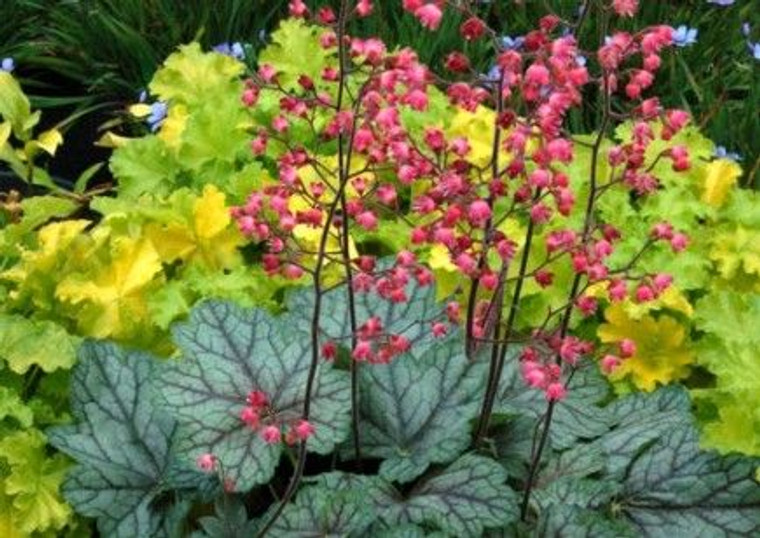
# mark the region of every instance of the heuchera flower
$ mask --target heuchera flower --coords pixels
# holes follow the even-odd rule
[[[430,30],[435,30],[439,27],[443,14],[440,8],[435,3],[427,3],[414,10],[414,15],[420,22],[422,26]]]
[[[205,453],[200,455],[196,459],[196,465],[198,469],[205,473],[210,473],[214,471],[216,466],[217,459],[213,454],[209,453]]]

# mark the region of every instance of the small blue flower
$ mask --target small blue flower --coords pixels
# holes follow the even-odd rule
[[[525,40],[523,36],[517,36],[513,38],[510,36],[502,36],[500,39],[502,48],[505,50],[517,50],[521,49],[523,45]]]
[[[735,2],[735,0],[708,0],[708,3],[723,7],[732,6]]]
[[[741,29],[743,36],[747,38],[750,36],[751,30],[751,26],[748,22],[744,22],[742,25]]]
[[[698,29],[694,28],[689,28],[685,25],[680,25],[675,30],[673,34],[673,41],[675,46],[682,47],[686,47],[697,43]]]
[[[760,61],[760,42],[754,42],[756,43],[748,42],[748,46],[750,50],[750,53],[754,59]]]
[[[243,46],[240,42],[228,43],[230,42],[224,42],[213,47],[213,50],[219,53],[241,60],[245,59],[245,52]]]
[[[155,132],[159,128],[166,118],[168,110],[168,104],[162,101],[158,101],[151,104],[151,111],[146,120],[150,127],[151,131]]]
[[[742,160],[741,155],[735,152],[730,152],[723,146],[716,146],[714,153],[714,157],[719,158],[724,158],[739,162]]]
[[[144,103],[147,101],[148,95],[148,94],[146,90],[141,90],[138,96],[138,102],[140,103]]]
[[[578,54],[575,58],[576,64],[581,67],[585,67],[587,64],[587,59],[584,55]]]
[[[7,57],[2,59],[0,63],[0,70],[10,73],[15,69],[15,63],[12,57]]]

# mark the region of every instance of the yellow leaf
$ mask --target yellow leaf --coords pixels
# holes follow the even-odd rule
[[[94,144],[95,146],[109,148],[117,148],[122,147],[128,143],[132,139],[127,137],[123,137],[115,134],[109,131],[100,137]]]
[[[136,239],[121,237],[113,240],[111,263],[101,268],[92,276],[81,277],[73,276],[65,278],[56,288],[57,298],[75,305],[82,304],[91,308],[79,321],[81,330],[90,336],[102,338],[110,336],[120,336],[128,327],[129,322],[134,321],[142,312],[147,310],[142,291],[162,269],[160,259],[151,241],[145,238]]]
[[[663,314],[656,319],[646,314],[639,319],[634,319],[627,313],[623,304],[617,303],[607,308],[605,312],[606,323],[599,326],[597,334],[602,343],[616,344],[625,339],[632,339],[636,345],[636,354],[623,360],[621,365],[611,376],[614,381],[628,376],[637,388],[647,391],[653,391],[658,384],[665,384],[686,377],[689,372],[689,366],[696,359],[693,352],[687,345],[685,328],[672,317]]]
[[[742,173],[742,169],[735,161],[728,159],[716,159],[707,164],[704,168],[704,174],[705,174],[702,197],[703,201],[715,207],[719,207],[723,205],[727,198],[730,191],[736,184]]]
[[[189,114],[185,105],[181,104],[177,104],[170,107],[167,116],[161,126],[158,136],[170,147],[177,148],[181,141],[181,137],[186,125]]]
[[[0,147],[4,145],[9,140],[12,129],[10,122],[6,121],[1,123],[0,124]]]
[[[231,221],[230,214],[225,202],[226,201],[225,194],[218,190],[216,186],[209,184],[204,187],[202,195],[194,204],[194,218],[195,232],[198,237],[202,239],[209,239],[217,235],[227,228]]]
[[[53,156],[58,148],[63,142],[63,138],[60,132],[56,129],[52,129],[42,133],[38,136],[36,141],[38,146],[50,155]]]

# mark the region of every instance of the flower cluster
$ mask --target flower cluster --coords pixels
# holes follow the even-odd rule
[[[316,428],[308,421],[301,418],[291,420],[286,424],[282,422],[275,409],[271,407],[267,394],[259,390],[252,390],[246,398],[246,405],[239,411],[239,417],[246,427],[259,434],[264,441],[269,444],[276,444],[283,441],[283,432],[285,430],[284,441],[291,445],[300,441],[304,441],[314,434]]]
[[[410,49],[389,52],[381,40],[348,37],[338,16],[328,8],[321,8],[313,20],[324,28],[319,42],[332,59],[322,70],[319,81],[300,75],[295,89],[285,90],[276,71],[265,63],[247,84],[241,102],[254,109],[262,93],[279,96],[279,107],[268,124],[258,125],[250,150],[276,167],[278,179],[251,194],[245,204],[231,210],[242,233],[266,247],[261,259],[266,270],[290,278],[310,276],[320,285],[325,265],[343,266],[350,293],[375,293],[393,304],[406,302],[408,284],[429,285],[434,275],[424,262],[429,252],[442,251],[472,292],[464,305],[458,298],[447,305],[444,319],[425,320],[436,338],[446,335],[450,324],[464,323],[469,339],[486,341],[502,330],[508,339],[513,328],[502,319],[501,295],[517,293],[514,308],[519,308],[520,281],[532,280],[547,291],[561,285],[555,277],[556,268],[568,267],[575,280],[564,307],[548,313],[546,322],[534,330],[522,360],[524,381],[554,402],[566,396],[565,377],[582,357],[595,353],[593,344],[568,333],[569,314],[595,315],[600,297],[614,303],[629,298],[642,303],[656,299],[671,285],[671,276],[634,271],[639,252],[628,266],[611,263],[622,231],[598,219],[594,204],[605,188],[625,188],[635,197],[656,195],[659,182],[649,155],[653,143],[666,145],[654,162],[669,161],[675,171],[687,171],[692,164],[686,147],[668,144],[690,121],[685,111],[664,109],[656,97],[648,97],[665,48],[678,44],[678,32],[668,26],[655,26],[636,33],[614,32],[597,51],[593,63],[582,54],[574,35],[564,30],[561,18],[551,15],[541,19],[538,29],[496,47],[496,66],[486,81],[474,74],[466,54],[452,50],[444,63],[454,79],[446,85],[434,85],[435,78]],[[585,91],[600,91],[610,110],[612,100],[618,100],[616,117],[627,118],[632,124],[630,137],[603,150],[596,144],[593,162],[607,160],[610,177],[592,177],[583,192],[568,171],[576,159],[577,143],[564,129],[569,112],[582,104]],[[384,363],[409,350],[411,344],[403,334],[388,334],[379,317],[372,316],[357,323],[350,355],[354,361]],[[410,224],[409,249],[398,253],[392,266],[378,267],[375,257],[353,251],[351,229],[375,233],[402,211]],[[489,117],[491,133],[487,159],[471,137],[432,123],[413,129],[404,118],[429,112],[432,99],[444,97],[455,114]],[[444,1],[403,0],[403,7],[427,29],[436,30],[444,14]],[[666,241],[676,253],[687,247],[688,237],[665,222],[653,230],[644,250]],[[466,41],[476,41],[491,33],[484,21],[466,9],[460,32]],[[533,237],[540,237],[546,251],[545,261],[508,278],[520,260],[529,256]],[[639,7],[636,0],[616,0],[610,4],[618,16],[631,17]],[[258,426],[262,409],[249,405],[240,419]],[[629,351],[602,357],[602,368],[610,372]],[[304,18],[310,15],[303,1],[291,0],[290,14]],[[509,220],[525,222],[528,232],[523,237],[502,224]],[[338,342],[321,343],[321,357],[334,359]],[[352,16],[365,17],[372,9],[372,2],[357,2]],[[312,148],[337,143],[338,155],[330,158]],[[279,440],[280,430],[271,424],[263,434],[267,440]],[[291,134],[310,131],[308,143]],[[613,118],[608,112],[601,137]]]

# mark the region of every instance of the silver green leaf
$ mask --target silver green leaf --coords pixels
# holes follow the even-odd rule
[[[641,536],[624,521],[607,517],[601,513],[570,505],[556,505],[541,513],[535,532],[532,536],[559,538],[637,538]],[[681,535],[671,535],[672,538]]]
[[[461,538],[479,538],[486,528],[504,526],[515,520],[518,514],[518,496],[506,485],[507,474],[499,464],[488,458],[472,454],[463,456],[436,475],[417,484],[404,500],[397,494],[378,510],[380,519],[390,526],[408,523],[423,525],[433,525],[449,535]]]
[[[255,535],[257,528],[257,521],[249,519],[245,506],[239,496],[225,495],[218,499],[215,504],[215,516],[204,516],[197,521],[202,530],[193,534],[191,538],[249,538]]]
[[[587,364],[577,368],[568,382],[568,396],[555,405],[549,439],[553,448],[560,450],[573,446],[579,439],[593,439],[606,432],[612,423],[608,410],[598,405],[609,393],[609,385],[594,364]],[[507,358],[503,371],[495,408],[496,412],[528,415],[538,419],[543,416],[547,409],[547,403],[543,392],[526,386],[519,373],[519,361],[516,352]]]
[[[178,454],[192,462],[201,454],[210,453],[216,456],[227,479],[231,480],[237,491],[245,491],[270,480],[281,455],[281,444],[266,444],[258,433],[246,426],[239,417],[250,391],[262,390],[270,397],[270,422],[284,425],[301,418],[308,375],[312,356],[309,335],[289,328],[283,318],[274,318],[263,310],[243,309],[227,302],[209,301],[195,308],[187,322],[175,327],[173,333],[182,356],[167,367],[161,381],[165,407],[179,423]],[[348,375],[323,361],[318,365],[312,395],[310,420],[317,430],[307,443],[308,450],[326,455],[349,434],[350,395]]]
[[[168,528],[174,527],[172,513],[186,511],[186,504],[172,502],[173,495],[169,493],[173,486],[167,478],[172,465],[171,444],[176,425],[174,420],[153,404],[154,390],[151,384],[156,375],[157,360],[143,354],[124,351],[113,344],[88,342],[80,349],[80,360],[74,371],[72,383],[72,411],[77,424],[51,428],[47,433],[51,444],[79,462],[68,474],[63,486],[64,495],[80,514],[97,519],[101,535],[116,538],[170,536]]]
[[[409,354],[401,356],[390,363],[368,366],[360,370],[360,439],[364,455],[384,459],[379,470],[380,476],[391,481],[408,482],[422,474],[430,464],[451,462],[469,446],[470,420],[477,414],[484,374],[484,365],[471,363],[466,359],[460,338],[452,337],[438,342],[418,359]]]
[[[713,538],[760,537],[760,487],[754,474],[760,463],[760,459],[734,455],[723,457],[715,453],[699,452],[697,431],[687,423],[669,431],[629,466],[620,503],[622,510],[643,536],[654,538],[671,538],[675,536],[703,536]]]
[[[412,345],[409,354],[418,358],[431,346],[435,343],[431,327],[432,321],[442,319],[443,307],[436,299],[434,286],[420,286],[415,283],[409,283],[406,288],[407,302],[395,303],[381,298],[374,292],[354,294],[357,323],[360,325],[373,316],[379,317],[387,333],[401,335],[407,338]],[[320,319],[320,329],[324,337],[347,346],[351,336],[347,291],[347,286],[340,286],[324,294],[322,301],[322,315]],[[298,290],[289,295],[286,302],[290,323],[304,331],[310,330],[311,320],[309,316],[313,310],[314,296],[309,290]],[[379,265],[387,265],[387,261]]]

